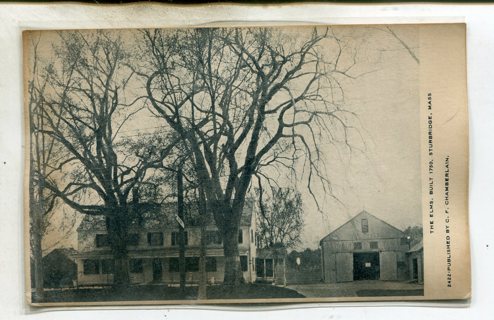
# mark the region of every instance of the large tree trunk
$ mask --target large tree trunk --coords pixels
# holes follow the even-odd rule
[[[239,225],[226,225],[223,231],[223,243],[225,263],[224,284],[229,285],[233,285],[235,286],[245,282],[243,276],[241,268],[239,252],[238,245],[238,239]]]
[[[114,281],[113,285],[116,287],[124,287],[128,286],[130,282],[128,261],[127,240],[128,226],[129,222],[124,210],[119,211],[114,216],[108,217],[106,221],[107,225],[108,237],[114,260]]]
[[[224,278],[223,283],[227,285],[238,285],[244,283],[243,273],[242,273],[239,254],[238,243],[241,213],[243,212],[243,206],[232,208],[230,204],[227,204],[221,201],[211,201],[209,203],[217,226],[222,236],[224,256]]]
[[[129,285],[130,281],[129,273],[128,258],[126,254],[125,256],[121,256],[115,257],[114,262],[115,260],[114,281],[114,287],[125,287]]]

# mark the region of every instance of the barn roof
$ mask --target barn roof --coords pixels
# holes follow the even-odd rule
[[[177,225],[177,222],[175,217],[177,213],[177,202],[172,202],[159,205],[143,214],[139,221],[135,221],[131,224],[131,228],[156,229],[175,229]],[[90,230],[99,231],[106,231],[105,215],[85,215],[77,229],[78,232]],[[198,210],[196,205],[186,205],[184,215],[185,217],[184,222],[187,227],[195,227],[200,225]],[[241,226],[250,226],[254,209],[254,201],[246,200],[241,220]],[[210,213],[207,219],[207,226],[216,226],[213,217]]]
[[[327,240],[357,240],[362,239],[385,238],[392,238],[404,236],[404,232],[383,220],[375,216],[364,210],[355,216],[321,239],[320,243]],[[369,227],[369,232],[364,234],[359,228],[361,219],[368,219]]]

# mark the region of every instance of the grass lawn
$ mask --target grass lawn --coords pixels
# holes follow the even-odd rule
[[[270,284],[245,284],[237,287],[225,286],[221,285],[217,286],[209,287],[207,293],[208,299],[249,299],[282,298],[303,298],[305,297],[294,290],[282,287],[278,287]]]
[[[135,301],[158,300],[193,300],[197,299],[197,287],[186,287],[185,292],[181,292],[180,288],[176,287],[169,287],[162,285],[141,285],[119,290],[111,288],[94,288],[55,290],[46,291],[44,302],[90,302],[113,301]],[[208,287],[207,293],[208,299],[255,299],[278,298],[303,298],[304,296],[291,289],[279,287],[267,284],[245,284],[240,286],[235,287],[219,285]],[[33,302],[41,302],[33,300]]]
[[[391,290],[385,289],[381,290],[377,289],[369,289],[367,290],[359,290],[356,292],[357,296],[363,297],[382,296],[423,296],[424,294],[424,290],[422,289],[404,290]]]

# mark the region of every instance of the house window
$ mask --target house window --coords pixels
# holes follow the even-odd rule
[[[185,261],[185,268],[187,272],[195,272],[199,271],[199,258],[197,257],[187,257]]]
[[[363,219],[361,220],[361,224],[362,232],[364,233],[368,233],[369,230],[368,221],[367,219]]]
[[[171,242],[172,246],[176,246],[180,244],[180,232],[172,232],[171,235]],[[188,233],[186,230],[184,233],[184,244],[187,245],[188,245]]]
[[[148,244],[151,246],[162,246],[163,244],[163,233],[161,232],[151,232],[153,233],[148,233],[147,236]]]
[[[169,271],[172,272],[179,272],[179,259],[177,258],[170,258],[169,261]]]
[[[376,241],[371,241],[370,244],[370,249],[378,249],[378,242]]]
[[[114,260],[110,259],[105,259],[101,261],[101,266],[102,274],[113,274],[114,272]]]
[[[142,273],[143,271],[143,260],[141,259],[130,259],[129,262],[129,268],[131,273]]]
[[[265,265],[266,269],[265,271],[266,277],[273,277],[274,272],[273,271],[273,260],[271,259],[266,259],[265,261]]]
[[[140,239],[140,235],[136,233],[132,233],[134,234],[129,234],[127,238],[127,244],[130,246],[138,246],[139,244]]]
[[[106,234],[97,234],[95,239],[96,243],[96,247],[98,248],[107,247],[109,246],[109,242],[108,235]]]
[[[360,242],[354,242],[353,245],[354,250],[361,250],[362,248],[362,243]]]
[[[255,242],[254,241],[254,233],[252,229],[251,228],[250,233],[251,243]]]
[[[243,234],[242,230],[239,230],[238,237],[238,242],[239,244],[243,243]]]
[[[259,277],[264,277],[264,269],[265,261],[264,259],[256,258],[256,267],[255,265],[256,272],[256,276]]]
[[[99,274],[99,260],[89,260],[89,259],[83,261],[83,273],[86,275],[90,275]]]
[[[217,261],[216,257],[207,257],[206,260],[206,272],[216,272],[217,270]]]
[[[248,257],[246,256],[240,256],[240,259],[241,269],[243,272],[248,271]]]
[[[222,241],[219,231],[207,231],[206,234],[206,243],[209,245],[221,245]]]

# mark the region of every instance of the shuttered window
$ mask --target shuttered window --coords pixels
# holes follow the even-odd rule
[[[161,232],[151,232],[153,233],[148,233],[147,236],[148,244],[151,246],[162,246],[163,244],[163,233]]]

